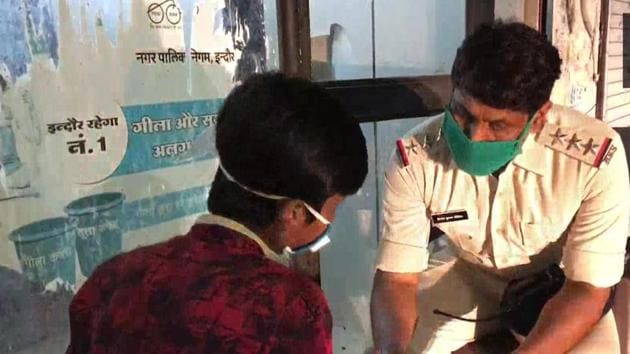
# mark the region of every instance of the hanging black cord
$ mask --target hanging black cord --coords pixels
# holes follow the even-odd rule
[[[471,319],[458,316],[454,315],[441,311],[437,309],[434,309],[433,313],[439,315],[454,319],[455,319],[468,322],[484,322],[496,320],[501,318],[502,317],[508,313],[501,313],[487,317],[478,319]]]

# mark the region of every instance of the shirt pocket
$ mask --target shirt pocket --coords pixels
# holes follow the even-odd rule
[[[549,222],[520,222],[519,226],[520,240],[528,256],[538,254],[548,246],[554,242],[559,238],[559,229]]]

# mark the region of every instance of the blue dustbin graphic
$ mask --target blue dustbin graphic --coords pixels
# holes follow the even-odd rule
[[[12,174],[22,167],[21,162],[17,153],[16,143],[15,138],[12,127],[9,125],[0,125],[0,163],[3,167],[4,165],[5,173],[7,176]]]
[[[14,243],[19,261],[23,272],[31,282],[45,286],[55,280],[60,280],[73,286],[76,280],[75,247],[75,230],[66,218],[52,218],[38,221],[21,227],[11,232],[8,239]]]
[[[122,217],[122,207],[124,199],[123,193],[104,193],[85,197],[74,201],[65,207],[65,211],[69,216],[71,223],[76,226],[76,247],[81,273],[88,278],[96,267],[105,261],[118,254],[122,251],[122,236],[123,232]]]

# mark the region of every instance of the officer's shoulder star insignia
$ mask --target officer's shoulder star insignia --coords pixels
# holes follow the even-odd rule
[[[555,145],[557,143],[563,144],[563,138],[567,136],[567,135],[562,133],[561,128],[558,128],[555,132],[555,133],[548,135],[553,139],[551,142],[551,146]]]
[[[612,143],[612,139],[602,134],[594,133],[590,134],[588,129],[581,127],[565,127],[547,123],[537,138],[537,142],[557,152],[564,154],[598,168],[601,166],[602,162],[610,163],[617,149]]]
[[[596,151],[595,149],[599,147],[599,144],[595,144],[593,138],[589,138],[588,142],[584,144],[579,144],[584,148],[583,155],[585,155],[589,154],[596,155]]]
[[[566,148],[567,150],[571,150],[572,147],[575,147],[579,152],[580,150],[578,143],[583,139],[579,139],[577,135],[577,134],[574,133],[571,138],[568,142],[568,144]]]

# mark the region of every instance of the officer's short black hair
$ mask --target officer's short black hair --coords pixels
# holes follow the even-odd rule
[[[358,123],[319,85],[302,79],[288,78],[280,73],[254,75],[238,86],[230,93],[218,115],[216,129],[216,145],[221,163],[229,174],[242,184],[261,192],[288,197],[304,201],[319,211],[328,197],[338,194],[345,196],[355,194],[364,182],[368,170],[366,143]],[[228,180],[219,169],[216,175],[209,194],[208,207],[211,213],[228,217],[255,228],[263,229],[274,223],[281,203],[263,198],[246,191]]]
[[[508,109],[531,114],[538,110],[549,99],[554,83],[560,76],[561,61],[557,49],[549,42],[544,34],[522,23],[497,21],[479,27],[463,41],[457,52],[452,69],[451,77],[453,88],[460,89],[465,94],[489,106],[500,109]]]

